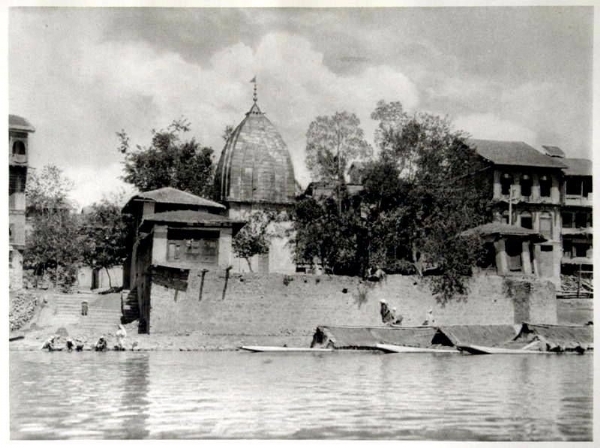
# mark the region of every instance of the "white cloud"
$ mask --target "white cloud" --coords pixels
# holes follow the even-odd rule
[[[177,53],[160,51],[143,41],[105,41],[92,33],[81,39],[65,39],[55,32],[44,42],[34,41],[24,33],[18,36],[25,46],[41,53],[40,60],[25,64],[12,57],[11,100],[36,127],[36,150],[32,154],[32,164],[38,167],[50,162],[61,166],[76,183],[75,193],[81,205],[100,199],[105,188],[112,183],[123,184],[116,178],[121,174],[115,132],[124,129],[129,133],[132,143],[149,144],[151,128],[165,128],[173,119],[184,116],[192,122],[192,134],[204,145],[212,146],[218,155],[223,145],[221,135],[226,125],[239,123],[251,105],[252,87],[249,81],[255,74],[258,78],[259,105],[280,131],[290,150],[299,180],[304,184],[309,180],[304,165],[305,132],[316,115],[327,115],[342,110],[356,113],[361,120],[367,139],[371,139],[375,125],[369,117],[378,99],[400,100],[409,108],[414,108],[419,102],[417,88],[408,77],[388,66],[371,67],[359,74],[339,76],[323,65],[323,55],[313,49],[307,38],[287,33],[267,33],[254,49],[240,42],[222,49],[202,66],[185,60]],[[35,85],[35,99],[22,90],[23,85]]]
[[[536,132],[515,122],[501,118],[493,114],[489,113],[480,114],[476,113],[457,117],[454,121],[455,127],[470,133],[473,138],[497,140],[522,141],[534,146],[538,145],[537,136]]]

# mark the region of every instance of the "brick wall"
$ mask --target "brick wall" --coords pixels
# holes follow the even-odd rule
[[[441,305],[432,297],[426,284],[411,276],[389,276],[385,282],[368,286],[353,277],[339,277],[300,275],[287,276],[278,274],[263,275],[253,274],[230,274],[224,300],[222,296],[225,280],[224,271],[206,273],[201,301],[199,295],[201,277],[199,271],[189,271],[187,290],[177,292],[161,279],[160,284],[152,282],[150,329],[151,333],[170,333],[183,334],[195,331],[216,335],[312,335],[317,325],[353,325],[380,326],[379,299],[384,298],[404,317],[403,325],[411,326],[423,324],[428,309],[432,309],[437,324],[513,324],[526,314],[530,322],[556,323],[556,299],[547,283],[534,283],[529,287],[523,287],[516,293],[515,285],[510,293],[503,277],[489,275],[473,278],[470,296]],[[366,292],[366,298],[362,301],[360,291]],[[515,297],[519,297],[519,305],[515,307]]]

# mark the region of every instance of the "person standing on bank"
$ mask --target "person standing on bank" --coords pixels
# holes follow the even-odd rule
[[[117,340],[117,349],[123,351],[125,350],[124,342],[127,335],[127,333],[123,325],[119,324],[118,329],[115,335]]]

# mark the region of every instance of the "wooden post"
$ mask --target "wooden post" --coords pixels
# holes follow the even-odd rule
[[[178,289],[175,289],[174,298],[174,302],[177,302],[178,293]]]
[[[577,297],[578,299],[580,295],[581,283],[581,264],[579,264],[579,269],[578,284],[577,293]]]
[[[229,274],[230,270],[234,267],[233,266],[229,266],[226,268],[225,279],[224,287],[223,289],[222,300],[226,299],[225,298],[226,291],[228,282]]]
[[[199,293],[199,301],[203,300],[202,299],[203,289],[205,278],[205,276],[208,271],[207,269],[203,269],[201,272],[201,281]]]

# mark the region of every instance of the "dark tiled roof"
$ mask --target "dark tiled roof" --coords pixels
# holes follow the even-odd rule
[[[569,167],[563,171],[568,176],[593,176],[593,168],[591,160],[585,159],[566,158],[561,161]]]
[[[239,124],[229,137],[221,154],[215,175],[215,184],[218,200],[236,202],[286,204],[291,203],[295,197],[295,183],[294,170],[288,149],[283,139],[275,127],[260,110],[255,102],[244,120]]]
[[[488,223],[465,231],[460,234],[463,236],[468,236],[473,234],[477,234],[485,236],[491,235],[506,236],[529,236],[536,237],[542,241],[545,241],[544,237],[534,230],[514,225],[492,222],[494,223]]]
[[[157,203],[182,204],[195,205],[223,209],[227,208],[221,204],[171,187],[162,188],[146,192],[139,193],[131,198],[130,203],[134,200],[144,200],[153,201]]]
[[[21,130],[29,132],[34,132],[35,128],[24,118],[16,115],[9,114],[9,129]]]
[[[144,217],[144,222],[159,222],[180,223],[193,224],[216,225],[220,225],[224,224],[229,225],[243,224],[243,221],[239,221],[233,220],[225,216],[200,211],[188,210],[179,210],[177,211],[170,211],[151,214]]]
[[[553,157],[560,157],[564,159],[565,155],[564,151],[560,148],[556,146],[552,146],[542,145],[542,146],[545,150],[547,155]]]
[[[566,168],[565,165],[554,158],[549,157],[539,152],[534,148],[523,142],[517,141],[502,141],[490,140],[470,139],[466,142],[475,149],[479,155],[497,165],[528,166],[532,167],[555,168]]]

